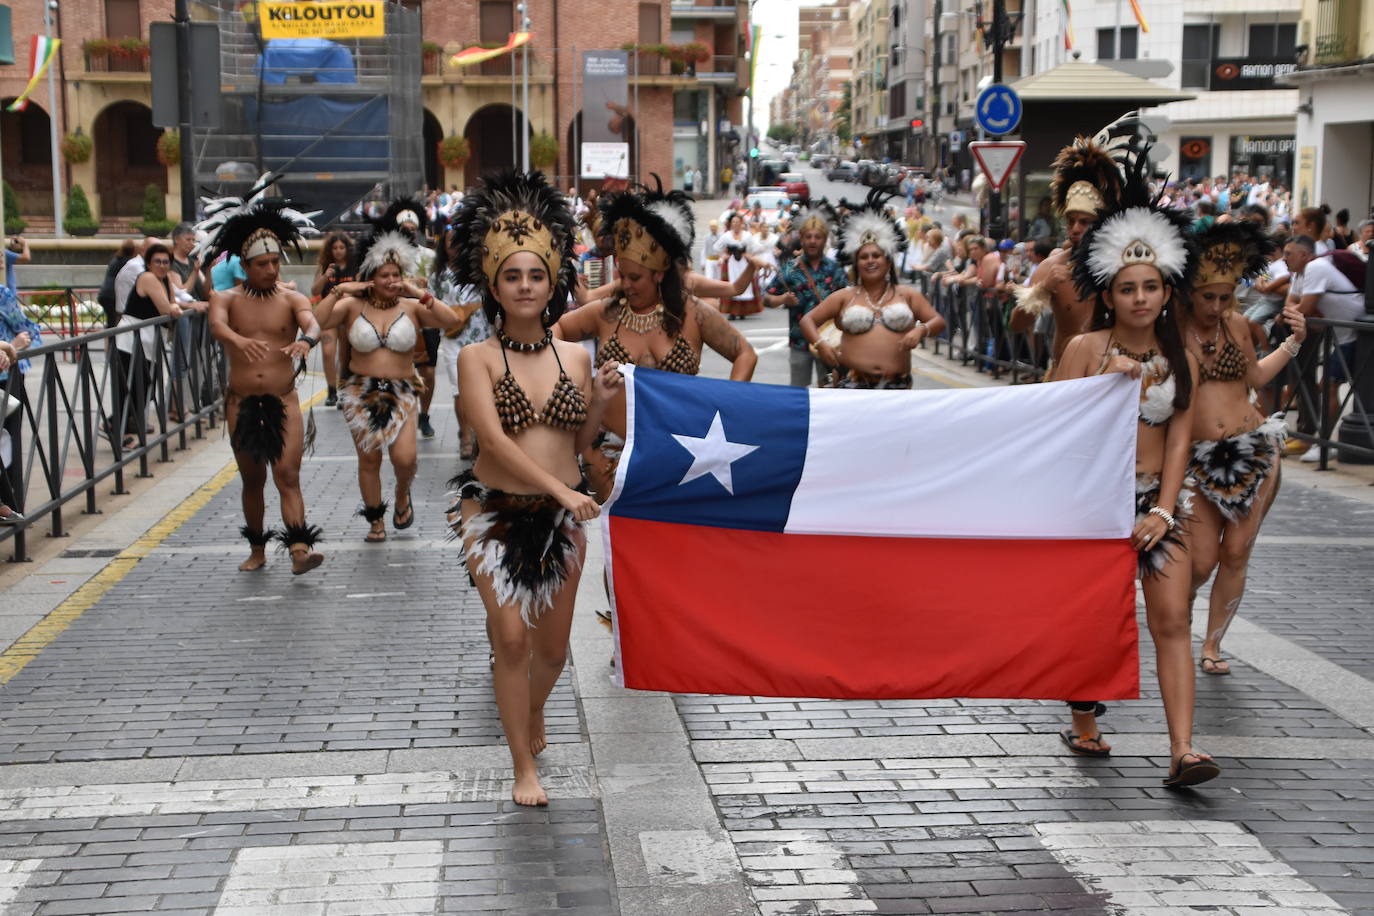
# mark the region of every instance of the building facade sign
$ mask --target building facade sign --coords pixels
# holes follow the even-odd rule
[[[385,4],[376,0],[317,0],[313,2],[297,2],[277,0],[262,0],[257,4],[261,32],[263,39],[341,39],[385,37]]]
[[[1251,57],[1247,58],[1213,58],[1208,89],[1212,91],[1237,90],[1264,90],[1277,88],[1274,79],[1296,71],[1296,65],[1291,58],[1276,58]]]
[[[1291,187],[1293,179],[1296,142],[1293,136],[1262,136],[1239,135],[1231,137],[1231,172],[1246,172],[1253,177],[1259,177]]]

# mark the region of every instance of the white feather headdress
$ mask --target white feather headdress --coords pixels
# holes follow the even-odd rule
[[[1095,284],[1102,288],[1108,286],[1115,275],[1125,268],[1137,264],[1149,264],[1158,268],[1166,281],[1176,282],[1184,277],[1189,263],[1189,250],[1178,227],[1162,211],[1146,207],[1132,207],[1110,216],[1097,227],[1087,253],[1087,266]]]
[[[396,263],[405,277],[414,277],[419,269],[420,254],[418,247],[410,236],[400,230],[390,230],[377,233],[364,243],[359,264],[358,276],[364,279],[369,278],[387,262]]]
[[[684,246],[690,249],[694,239],[694,224],[691,217],[690,212],[684,212],[682,207],[670,200],[665,199],[651,202],[645,208],[660,218],[679,236]]]
[[[852,209],[843,219],[839,227],[839,253],[842,260],[852,263],[861,247],[875,243],[891,261],[895,262],[899,253],[907,247],[906,234],[894,217],[888,214],[884,202],[889,196],[874,188],[869,193],[865,203]]]
[[[245,197],[229,196],[215,198],[201,197],[203,211],[207,216],[195,226],[198,240],[190,255],[204,261],[226,223],[233,218],[247,214],[255,204],[265,199],[268,188],[282,176],[269,172],[263,174]],[[291,222],[302,237],[311,238],[322,235],[312,220],[324,211],[319,210],[303,212],[289,206],[280,207],[280,215]]]

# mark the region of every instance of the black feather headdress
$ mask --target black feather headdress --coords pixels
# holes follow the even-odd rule
[[[543,259],[553,281],[551,300],[561,310],[568,294],[574,287],[577,273],[574,250],[574,218],[567,197],[550,185],[541,172],[526,173],[506,170],[496,175],[484,177],[480,186],[466,196],[451,225],[460,246],[459,255],[452,266],[460,282],[481,289],[489,301],[501,263],[517,251],[530,251]]]
[[[429,225],[426,207],[423,202],[415,198],[398,198],[390,203],[382,215],[376,219],[368,218],[374,231],[378,233],[396,230],[405,232],[413,237],[423,236]],[[403,215],[405,223],[413,223],[418,227],[415,231],[402,228]]]
[[[213,242],[212,253],[215,258],[225,253],[237,256],[244,261],[265,253],[283,253],[288,245],[294,248],[299,259],[301,252],[299,243],[300,231],[295,221],[283,211],[290,211],[290,202],[282,198],[260,201],[225,220]]]
[[[1097,142],[1097,138],[1090,140],[1080,135],[1073,143],[1063,148],[1052,163],[1053,174],[1048,192],[1056,213],[1062,214],[1073,211],[1098,215],[1121,206],[1123,175],[1117,160],[1107,148]]]
[[[671,263],[684,262],[690,258],[690,248],[694,235],[694,222],[689,203],[681,191],[661,192],[661,183],[658,191],[641,186],[636,190],[619,192],[604,196],[599,200],[602,224],[612,227],[616,257],[637,263],[652,271],[665,271]]]
[[[1197,268],[1191,284],[1195,288],[1215,284],[1226,284],[1233,287],[1243,280],[1249,280],[1261,275],[1266,270],[1277,245],[1260,227],[1250,220],[1213,223],[1207,230],[1198,234],[1196,239],[1199,249]]]

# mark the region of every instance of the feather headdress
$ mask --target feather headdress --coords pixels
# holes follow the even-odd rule
[[[265,193],[280,176],[275,173],[269,172],[263,174],[245,196],[201,197],[202,208],[206,216],[195,227],[198,241],[190,254],[201,261],[218,256],[217,242],[221,231],[230,219],[246,214],[258,203],[268,199]],[[319,210],[303,212],[292,207],[288,201],[280,200],[278,210],[281,216],[291,222],[300,237],[318,237],[321,233],[312,220],[323,212]]]
[[[375,231],[360,243],[358,250],[359,262],[356,273],[359,279],[367,280],[386,263],[396,263],[404,277],[414,277],[420,266],[420,250],[413,237],[408,233],[399,229]]]
[[[428,227],[429,222],[424,204],[416,198],[399,198],[391,202],[382,216],[374,220],[369,219],[375,229],[382,232],[399,230],[415,236],[423,236]],[[418,227],[414,230],[401,228],[408,223]]]
[[[843,263],[853,262],[862,246],[875,243],[895,265],[898,254],[907,248],[906,234],[899,222],[887,212],[885,202],[891,195],[875,188],[870,190],[864,203],[857,206],[843,200],[840,205],[849,209],[839,223],[837,246],[839,258]]]
[[[1192,273],[1196,257],[1187,216],[1179,211],[1158,206],[1158,197],[1150,189],[1148,179],[1150,163],[1147,143],[1125,158],[1125,174],[1118,208],[1106,212],[1084,236],[1074,258],[1074,280],[1081,296],[1087,300],[1108,289],[1119,271],[1137,264],[1147,264],[1157,268],[1166,283],[1177,289],[1185,286]]]
[[[465,196],[453,222],[453,230],[462,247],[453,267],[461,283],[471,284],[490,296],[502,263],[513,254],[522,251],[532,252],[544,261],[554,286],[551,301],[561,305],[576,282],[576,266],[573,248],[574,218],[566,197],[550,185],[541,172],[524,173],[507,170],[497,175],[483,178],[479,188]]]
[[[210,246],[214,257],[227,253],[239,257],[246,262],[257,256],[271,253],[284,254],[284,248],[290,245],[300,257],[300,232],[294,220],[284,213],[289,209],[289,202],[279,199],[258,201],[249,207],[235,209],[224,221]]]
[[[687,196],[679,191],[664,192],[656,174],[658,189],[651,189],[642,185],[634,190],[612,194],[601,199],[601,219],[612,228],[617,259],[631,260],[652,271],[665,271],[673,263],[688,260],[694,235],[694,219]]]
[[[1049,194],[1055,211],[1061,215],[1070,212],[1081,212],[1099,216],[1105,211],[1119,207],[1123,179],[1120,167],[1107,148],[1080,135],[1073,143],[1063,148],[1052,163],[1053,175],[1049,188]]]
[[[1262,229],[1250,220],[1240,220],[1213,224],[1196,238],[1199,250],[1197,270],[1191,282],[1194,288],[1215,284],[1224,284],[1233,287],[1243,280],[1253,279],[1265,271],[1277,246]]]

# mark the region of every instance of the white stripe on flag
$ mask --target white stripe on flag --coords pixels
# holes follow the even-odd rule
[[[787,533],[923,537],[1112,539],[1128,537],[1133,526],[1135,447],[1139,382],[1119,374],[1081,380],[993,389],[868,392],[812,390],[808,448],[801,480],[792,498]]]

